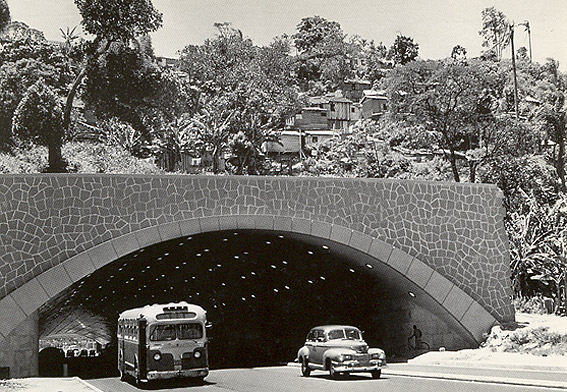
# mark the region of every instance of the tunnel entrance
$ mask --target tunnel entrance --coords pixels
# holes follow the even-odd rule
[[[400,344],[405,344],[416,318],[431,326],[421,326],[426,340],[429,330],[450,329],[437,319],[434,313],[415,303],[413,293],[370,265],[356,261],[357,254],[331,241],[326,242],[297,234],[240,230],[212,232],[177,239],[150,246],[123,257],[89,275],[40,308],[40,333],[43,338],[56,334],[76,333],[96,341],[101,345],[101,355],[90,360],[97,362],[96,372],[106,375],[116,375],[116,344],[115,333],[118,314],[124,310],[149,304],[185,301],[197,304],[206,309],[212,326],[209,330],[210,342],[210,368],[274,365],[293,361],[310,328],[324,324],[350,324],[359,327],[370,345],[383,348],[388,353],[394,353]],[[88,365],[78,367],[76,375],[89,377],[93,367]]]

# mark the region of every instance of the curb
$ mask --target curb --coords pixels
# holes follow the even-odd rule
[[[454,361],[437,360],[421,361],[414,359],[410,359],[407,363],[414,366],[439,366],[457,368],[483,368],[494,369],[515,370],[522,371],[520,370],[532,371],[545,372],[562,373],[567,374],[567,366],[551,366],[532,364],[534,365],[520,365],[512,363],[485,362],[479,361],[475,362],[454,360]]]
[[[539,387],[543,387],[561,389],[567,389],[567,382],[552,381],[544,380],[522,379],[504,378],[483,376],[459,375],[448,375],[436,373],[416,372],[399,370],[395,370],[390,368],[384,368],[382,374],[387,375],[410,377],[425,378],[449,380],[478,382],[481,383],[500,384]]]
[[[76,380],[82,384],[86,387],[93,390],[95,392],[104,392],[86,381],[78,377],[73,377],[74,380]]]

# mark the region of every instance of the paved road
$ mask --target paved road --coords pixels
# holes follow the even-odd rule
[[[333,380],[329,378],[328,373],[315,371],[310,378],[301,377],[299,368],[292,367],[268,367],[266,368],[213,370],[207,378],[204,385],[157,384],[149,386],[150,390],[176,392],[188,391],[195,392],[205,391],[210,392],[222,391],[241,392],[295,392],[299,391],[322,392],[347,391],[351,392],[385,390],[393,392],[401,391],[424,392],[455,392],[492,392],[549,391],[553,389],[521,386],[435,379],[385,375],[381,379],[375,380],[371,379],[369,375],[362,374],[339,380]],[[133,385],[121,382],[116,378],[107,378],[86,381],[104,392],[131,392],[137,390]]]

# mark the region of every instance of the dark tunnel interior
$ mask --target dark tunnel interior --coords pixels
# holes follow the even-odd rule
[[[337,244],[312,241],[309,237],[291,236],[287,233],[248,231],[221,231],[180,238],[150,246],[122,258],[92,273],[40,308],[40,338],[56,334],[74,333],[90,337],[108,345],[97,371],[106,375],[116,375],[116,327],[118,314],[124,310],[149,304],[182,301],[198,304],[207,310],[207,317],[212,326],[208,329],[210,368],[274,365],[293,361],[310,328],[324,324],[350,324],[360,328],[370,346],[389,349],[388,332],[396,328],[396,322],[388,318],[392,302],[404,294],[371,270],[334,249]]]

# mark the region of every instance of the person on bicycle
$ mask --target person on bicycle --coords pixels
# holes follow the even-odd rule
[[[421,347],[422,343],[422,331],[415,325],[413,325],[413,332],[411,336],[407,338],[409,342],[413,337],[415,340],[415,342],[414,349],[418,349]]]

